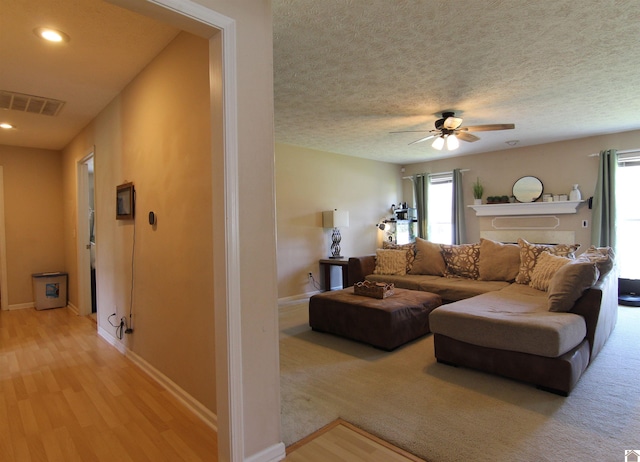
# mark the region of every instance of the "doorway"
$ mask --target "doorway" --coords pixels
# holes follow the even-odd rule
[[[78,314],[82,316],[90,315],[97,312],[96,255],[96,228],[95,193],[94,178],[95,170],[94,153],[92,152],[78,163],[78,172],[77,176],[78,186],[77,234],[78,256],[78,289],[79,299]]]

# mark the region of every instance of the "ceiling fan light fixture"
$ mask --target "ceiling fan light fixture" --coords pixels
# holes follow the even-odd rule
[[[447,149],[450,151],[455,150],[459,148],[459,141],[455,134],[450,134],[452,135],[447,136],[446,143],[447,141]]]
[[[432,144],[432,147],[437,150],[442,150],[443,146],[444,148],[445,140],[443,136],[439,136],[441,137],[437,137]]]

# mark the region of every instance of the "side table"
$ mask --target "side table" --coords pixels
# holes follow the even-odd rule
[[[342,282],[343,288],[348,288],[348,259],[320,259],[319,262],[321,271],[324,268],[325,291],[330,291],[332,287],[331,282],[331,267],[336,266],[341,267],[342,275]]]

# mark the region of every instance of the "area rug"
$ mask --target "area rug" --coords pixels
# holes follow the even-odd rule
[[[281,391],[283,436],[286,446],[294,443],[338,418],[342,418],[384,440],[431,462],[470,460],[494,462],[520,460],[550,461],[581,460],[624,461],[625,451],[640,448],[640,308],[620,307],[617,327],[604,348],[582,377],[569,397],[562,397],[539,390],[530,385],[476,371],[439,364],[435,361],[432,335],[427,335],[392,352],[385,352],[366,345],[331,335],[311,331],[308,325],[308,303],[281,307],[280,318]]]

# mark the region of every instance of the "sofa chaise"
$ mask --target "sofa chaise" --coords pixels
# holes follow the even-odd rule
[[[386,246],[374,255],[350,258],[348,271],[350,284],[363,280],[394,283],[396,287],[431,292],[441,296],[444,303],[429,314],[430,329],[433,333],[436,360],[442,363],[473,368],[533,384],[548,391],[567,396],[588,366],[597,356],[615,326],[617,318],[617,277],[612,249],[591,247],[581,255],[574,257],[579,246],[533,244],[521,239],[515,244],[505,244],[483,239],[478,243],[453,246],[436,244],[418,238],[414,244],[405,246]]]

